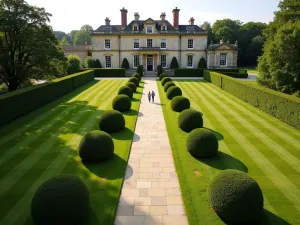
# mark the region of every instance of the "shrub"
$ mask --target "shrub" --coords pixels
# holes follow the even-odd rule
[[[162,73],[159,77],[160,82],[163,78],[168,77],[170,76],[166,75],[168,74]]]
[[[129,82],[133,82],[138,88],[139,85],[139,80],[135,77],[131,77],[129,80]]]
[[[198,65],[198,68],[202,69],[206,69],[207,67],[205,59],[202,57],[201,56],[201,60],[200,58]]]
[[[82,180],[75,176],[71,175],[63,175],[51,178],[40,185],[33,197],[31,204],[31,213],[34,224],[39,225],[71,225],[78,224],[84,220],[87,216],[89,211],[89,207],[90,201],[89,192],[86,186]]]
[[[67,57],[69,65],[67,71],[68,74],[72,74],[76,73],[81,69],[80,65],[81,63],[81,59],[76,55],[71,54]]]
[[[131,106],[131,101],[129,97],[127,95],[123,94],[120,94],[116,96],[113,101],[112,106],[114,110],[116,110],[120,112],[124,112],[130,110]]]
[[[188,133],[197,128],[199,128],[203,127],[203,120],[202,115],[200,112],[193,109],[185,109],[187,110],[183,110],[179,115],[178,120],[178,124],[181,129],[186,132],[188,132]]]
[[[186,109],[189,109],[190,107],[190,102],[188,98],[181,96],[177,96],[173,98],[171,102],[171,107],[173,111],[180,112]]]
[[[119,111],[113,110],[106,110],[101,116],[99,120],[99,129],[108,133],[118,132],[123,130],[125,126],[125,119],[123,115]]]
[[[91,58],[93,57],[87,56],[84,60],[84,67],[87,68],[95,68],[95,65],[96,63],[94,59]]]
[[[188,151],[192,156],[197,157],[213,157],[217,155],[218,149],[218,141],[216,135],[211,131],[205,128],[198,128],[191,131],[186,140],[186,147]]]
[[[176,57],[173,57],[171,63],[170,64],[170,68],[173,69],[179,68],[179,65]]]
[[[173,86],[177,86],[171,81],[168,81],[170,82],[165,83],[164,87],[164,91],[167,92],[168,89]]]
[[[211,206],[218,215],[222,218],[229,222],[236,223],[244,223],[255,222],[259,221],[262,215],[263,211],[263,197],[262,192],[257,182],[252,178],[245,173],[235,170],[225,170],[219,173],[212,181],[209,187],[208,192],[209,201]]]
[[[87,132],[81,141],[80,144],[79,151],[79,155],[81,158],[83,162],[101,162],[107,160],[113,156],[114,150],[114,144],[112,139],[110,135],[105,132],[97,130]]]
[[[127,86],[121,86],[118,91],[118,95],[122,94],[126,95],[131,99],[133,96],[133,92],[131,88]]]
[[[203,69],[193,68],[179,68],[174,70],[174,77],[203,77]]]
[[[135,84],[132,82],[127,82],[126,85],[127,86],[131,88],[133,92],[136,92],[137,88]]]
[[[131,76],[137,78],[139,81],[140,83],[141,79],[141,75],[137,73],[135,73]]]
[[[121,68],[95,68],[93,69],[95,73],[95,77],[125,77],[125,69]]]
[[[171,100],[175,97],[178,96],[182,96],[182,92],[180,88],[176,86],[173,86],[169,88],[168,89],[166,94],[168,99]]]
[[[163,67],[161,65],[157,65],[157,76],[159,77],[163,72]]]
[[[123,58],[122,65],[121,63],[121,68],[128,69],[130,68],[129,63],[127,59],[128,58]]]
[[[219,72],[222,74],[235,78],[248,78],[248,73],[242,73],[228,72]]]
[[[164,86],[164,84],[170,81],[172,81],[172,79],[168,77],[166,77],[162,79],[161,82],[162,86]]]
[[[136,72],[142,76],[143,76],[143,70],[144,70],[142,65],[139,65],[137,68]]]
[[[95,68],[102,68],[102,66],[98,58],[97,60],[96,58],[95,63]]]

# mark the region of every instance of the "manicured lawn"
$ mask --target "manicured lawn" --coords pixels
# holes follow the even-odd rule
[[[86,132],[98,129],[98,117],[106,110],[111,108],[112,99],[116,96],[118,88],[127,82],[127,80],[105,80],[101,81],[94,81],[55,101],[15,121],[0,129],[0,224],[7,225],[16,224],[24,224],[29,225],[33,224],[30,213],[31,199],[38,186],[50,177],[61,174],[71,174],[80,176],[86,184],[90,192],[91,206],[90,215],[86,224],[93,225],[107,224],[112,225],[129,154],[136,121],[143,87],[139,87],[132,100],[132,110],[125,113],[126,127],[124,131],[113,134],[115,149],[115,155],[112,160],[103,163],[83,165],[78,154],[78,147],[82,137]]]
[[[204,224],[215,225],[224,224],[220,218],[215,214],[208,203],[207,190],[211,180],[220,170],[229,169],[235,169],[246,172],[258,182],[264,194],[264,204],[265,212],[261,225],[277,225],[300,224],[300,132],[288,125],[223,91],[210,83],[203,81],[186,81],[182,80],[174,83],[182,89],[184,96],[189,98],[191,102],[191,107],[203,113],[204,127],[214,130],[219,140],[219,152],[218,158],[202,160],[193,158],[186,150],[185,143],[188,134],[179,129],[177,123],[178,113],[172,111],[163,89],[158,80],[158,84],[160,96],[175,163],[183,195],[185,207],[190,225],[200,225]]]
[[[239,67],[240,69],[244,69],[248,71],[248,74],[254,74],[259,75],[258,71],[256,67]]]

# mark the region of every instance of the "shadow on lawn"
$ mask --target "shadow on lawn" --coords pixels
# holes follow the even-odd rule
[[[195,158],[199,161],[207,165],[217,169],[220,170],[230,169],[234,169],[242,171],[247,173],[248,171],[248,169],[246,165],[237,159],[233,157],[232,156],[220,151],[218,151],[218,153],[216,157],[212,158]]]
[[[125,126],[124,130],[120,131],[121,132],[109,133],[110,135],[113,139],[122,140],[131,140],[133,136],[134,132],[128,128],[126,127]]]
[[[138,115],[138,111],[134,109],[130,109],[129,111],[123,112],[123,115],[134,116]]]
[[[218,140],[219,141],[220,141],[224,139],[224,136],[220,133],[216,131],[209,128],[203,127],[206,128],[208,130],[212,131],[216,136]]]
[[[134,98],[132,98],[131,101],[134,102],[140,102],[140,99]]]

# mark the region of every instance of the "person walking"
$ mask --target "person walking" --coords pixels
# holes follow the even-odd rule
[[[148,96],[149,104],[151,100],[151,94],[149,90]]]
[[[155,95],[154,91],[152,91],[152,102],[154,102],[154,99]]]

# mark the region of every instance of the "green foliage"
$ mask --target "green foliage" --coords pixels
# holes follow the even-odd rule
[[[297,112],[300,112],[300,99],[293,96],[290,96],[282,93],[258,86],[249,85],[247,82],[240,81],[226,76],[218,73],[205,70],[204,73],[204,79],[214,84],[233,95],[271,115],[292,126],[300,130],[300,114]]]
[[[164,73],[160,75],[159,78],[160,82],[163,78],[168,77],[170,77],[166,74]]]
[[[68,41],[65,35],[60,42],[60,45],[71,45]]]
[[[179,65],[176,57],[173,57],[170,64],[170,68],[173,69],[179,68]]]
[[[223,20],[218,20],[213,24],[212,28],[213,34],[214,32],[214,37],[217,42],[219,42],[219,40],[224,39],[224,41],[228,41],[228,39],[230,43],[234,43],[237,40],[239,40],[239,34],[242,23],[238,20],[225,19],[221,19]]]
[[[173,80],[169,77],[164,77],[161,81],[162,86],[164,86],[164,84],[170,81],[171,81]]]
[[[189,134],[186,141],[186,146],[187,150],[192,156],[200,158],[204,158],[208,157],[208,158],[216,156],[218,151],[218,141],[216,135],[211,131],[205,128],[198,128],[193,130],[189,133]]]
[[[123,58],[123,59],[122,63],[121,68],[128,69],[130,68],[129,63],[127,59],[128,58]]]
[[[136,72],[142,76],[143,76],[144,68],[143,70],[143,65],[139,65],[136,70]]]
[[[138,88],[139,84],[139,80],[135,77],[131,77],[130,79],[129,77],[129,82],[133,82]]]
[[[248,73],[243,73],[229,72],[219,72],[221,73],[228,76],[235,78],[248,78]]]
[[[10,91],[16,90],[20,84],[37,75],[35,72],[45,70],[47,74],[52,70],[56,70],[57,68],[54,62],[63,62],[66,60],[64,54],[59,45],[59,42],[48,23],[52,14],[47,13],[44,8],[40,8],[28,5],[24,0],[4,0],[0,2],[0,80],[6,84]],[[39,77],[39,79],[43,79],[44,77]]]
[[[118,111],[121,112],[129,111],[131,108],[131,101],[129,97],[127,95],[123,94],[120,94],[116,96],[113,101],[112,105],[113,109]]]
[[[93,68],[93,69],[95,72],[95,77],[125,77],[125,69],[121,68]],[[96,59],[96,63],[97,65],[97,61]]]
[[[86,24],[84,25],[79,29],[82,31],[86,31],[84,32],[91,33],[93,31],[93,27],[90,25]]]
[[[102,66],[98,58],[97,60],[96,58],[95,63],[95,68],[102,68]]]
[[[178,96],[174,97],[171,101],[171,107],[173,111],[180,112],[186,109],[189,109],[190,107],[190,102],[188,98],[181,96]]]
[[[78,31],[79,30],[73,30],[68,34],[71,38],[74,45],[75,36]]]
[[[118,92],[119,96],[121,94],[127,95],[130,99],[133,97],[133,92],[131,88],[127,86],[123,86],[119,88]]]
[[[81,59],[76,55],[71,54],[67,57],[69,65],[69,66],[67,70],[68,75],[69,74],[73,74],[76,73],[81,69],[80,64],[81,66]]]
[[[209,187],[208,192],[209,201],[211,206],[218,215],[225,220],[229,222],[238,223],[242,223],[257,222],[261,219],[263,212],[263,195],[261,190],[258,184],[255,180],[245,173],[235,170],[224,170],[217,175],[212,181]]]
[[[105,161],[109,159],[113,156],[114,152],[114,145],[113,140],[111,136],[105,132],[97,130],[93,130],[95,131],[90,131],[87,133],[85,135],[82,139],[80,143],[79,151],[79,155],[81,158],[83,162],[100,162]]]
[[[60,97],[82,85],[94,80],[94,73],[92,70],[83,72],[63,77],[63,78],[56,79],[46,83],[36,85],[26,88],[14,91],[0,96],[0,106],[1,110],[0,125],[10,122],[16,118],[34,110]],[[30,99],[30,101],[27,100]]]
[[[203,69],[195,68],[179,68],[174,70],[174,76],[177,77],[203,77]]]
[[[61,175],[59,176],[53,177],[41,184],[35,193],[32,200],[31,205],[31,213],[34,224],[39,225],[54,225],[52,224],[71,225],[78,224],[84,221],[84,219],[88,216],[90,200],[89,193],[88,189],[85,184],[81,179],[76,176],[70,175]]]
[[[92,59],[92,57],[91,56],[87,56],[84,60],[84,67],[87,68],[96,68],[96,60]]]
[[[74,45],[85,45],[85,44],[87,40],[87,44],[90,45],[91,43],[91,37],[89,33],[84,30],[80,30],[76,32],[74,39]]]
[[[172,86],[168,88],[166,95],[169,100],[171,100],[175,97],[178,96],[182,96],[182,92],[180,88],[176,86]]]
[[[201,57],[198,64],[198,68],[201,69],[206,69],[207,68],[205,59],[202,57]]]
[[[157,76],[159,77],[163,72],[163,67],[161,65],[157,65]]]
[[[141,79],[141,75],[137,73],[135,73],[131,76],[137,78],[139,81],[140,83]]]
[[[183,110],[179,115],[178,120],[178,125],[180,129],[188,133],[197,128],[202,128],[203,126],[203,120],[202,115],[200,112],[193,109],[185,109],[187,110]]]
[[[99,120],[99,129],[108,133],[112,133],[122,131],[125,127],[125,119],[123,115],[119,111],[113,110],[106,110],[101,116]]]
[[[65,37],[67,42],[64,43],[68,43],[72,45],[73,45],[73,41],[72,37],[68,34],[64,33],[66,32],[58,31],[53,31],[54,34],[57,38],[59,42],[63,42],[62,41]]]
[[[168,89],[173,86],[177,86],[171,81],[167,82],[164,84],[164,90],[166,93]]]
[[[133,92],[136,92],[137,88],[138,87],[134,84],[136,83],[131,82],[127,82],[125,85],[131,88]]]
[[[208,44],[212,42],[210,41],[214,41],[214,36],[212,32],[212,28],[210,23],[206,21],[201,25],[200,26],[203,30],[207,32],[208,37],[207,40]]]

